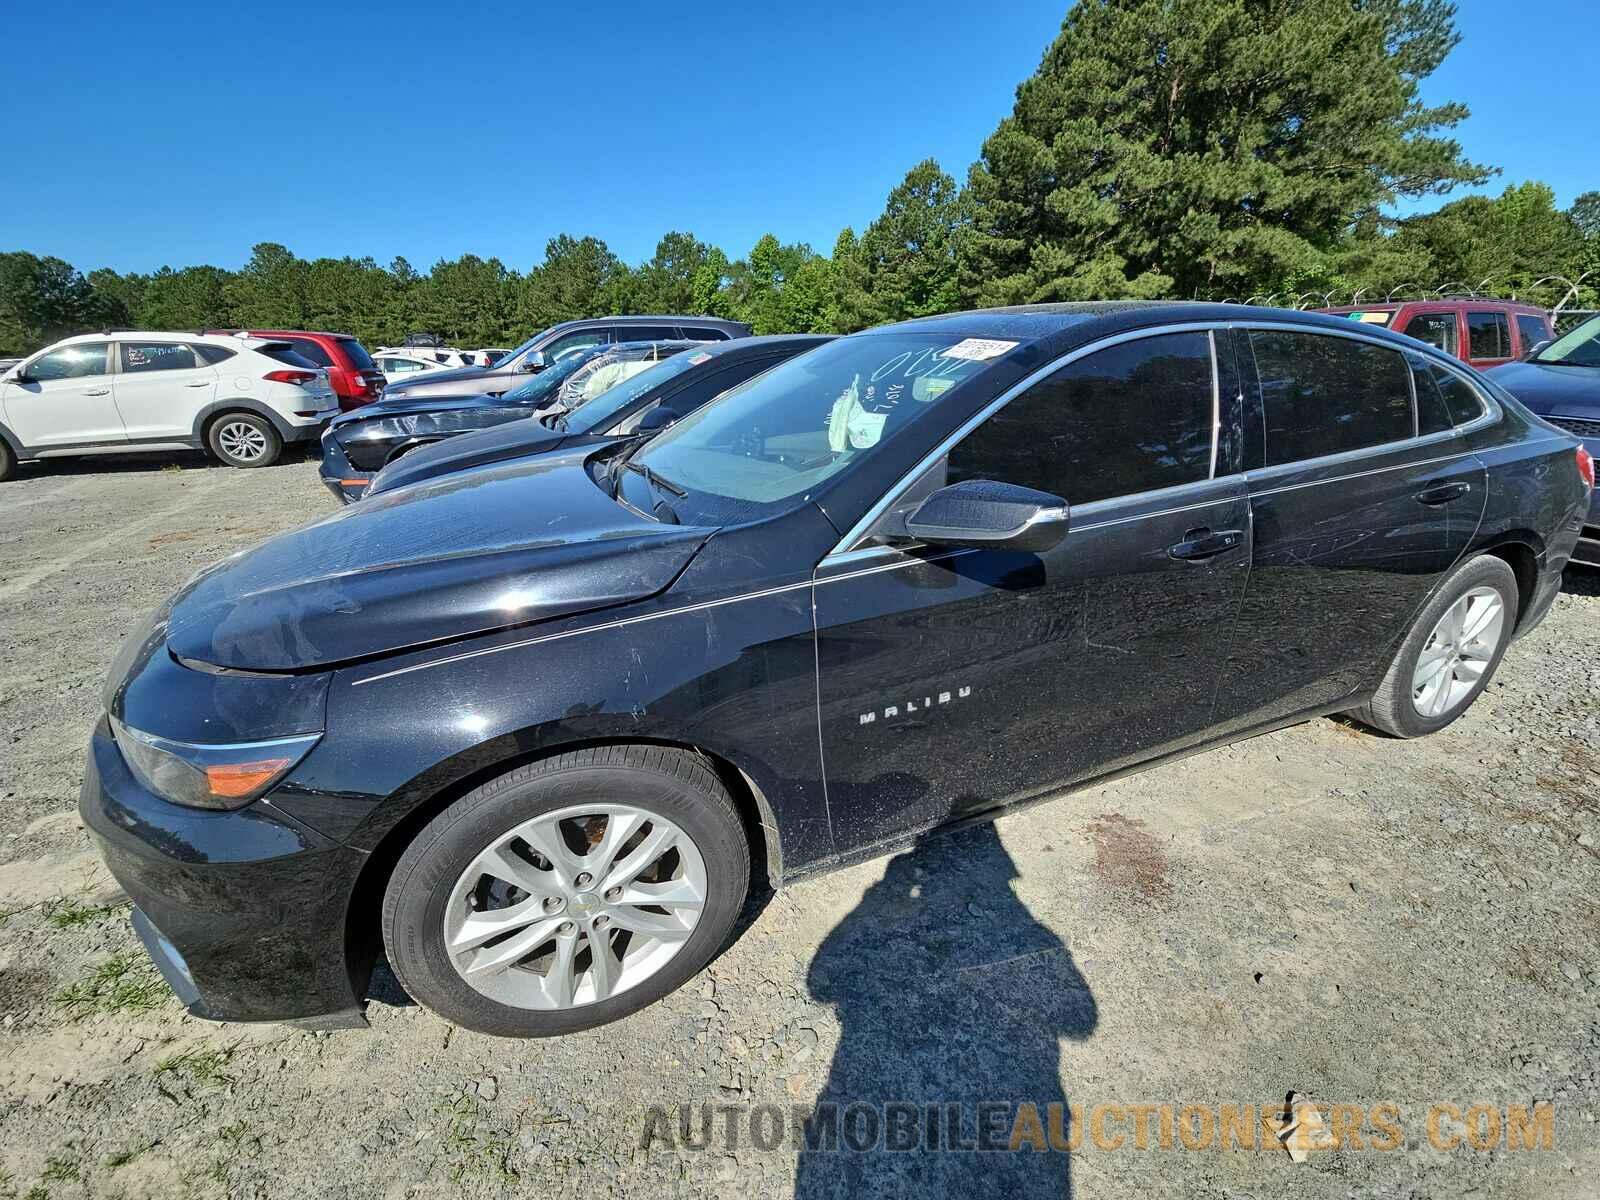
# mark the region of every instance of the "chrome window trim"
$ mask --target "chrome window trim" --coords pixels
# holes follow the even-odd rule
[[[971,432],[1018,396],[1062,367],[1096,352],[1124,343],[1172,333],[1193,332],[1212,333],[1221,323],[1214,320],[1166,324],[1128,331],[1103,338],[1066,352],[1011,386],[962,424],[890,487],[822,559],[823,563],[861,547],[856,545],[871,527],[918,478]],[[1212,336],[1213,394],[1214,413],[1221,410],[1217,389],[1217,363],[1214,338]],[[1214,462],[1218,438],[1214,428],[1212,453]]]

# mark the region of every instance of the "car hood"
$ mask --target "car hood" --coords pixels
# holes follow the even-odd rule
[[[337,428],[367,420],[426,412],[439,412],[488,407],[508,407],[502,399],[482,393],[454,396],[403,396],[387,397],[342,414],[331,422],[332,427]]]
[[[1600,368],[1552,366],[1533,362],[1516,362],[1491,369],[1485,374],[1534,411],[1542,415],[1600,416]]]
[[[552,430],[532,416],[449,438],[414,450],[386,467],[375,476],[366,497],[469,468],[507,461],[559,449],[572,435]]]
[[[445,477],[421,487],[365,500],[313,524],[280,535],[204,571],[171,601],[167,619],[168,645],[177,656],[225,668],[290,672],[327,666],[642,599],[669,587],[713,530],[704,527],[659,525],[616,504],[590,477],[581,451]]]

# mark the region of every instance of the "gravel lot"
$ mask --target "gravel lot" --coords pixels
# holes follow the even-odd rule
[[[198,459],[106,460],[32,469],[0,488],[0,834],[0,1196],[733,1195],[1080,1194],[1098,1196],[1592,1196],[1600,1191],[1600,808],[1600,575],[1574,572],[1545,625],[1513,648],[1493,687],[1465,719],[1426,742],[1393,742],[1323,719],[963,830],[751,905],[744,931],[696,984],[618,1025],[553,1042],[517,1044],[452,1030],[381,980],[370,1031],[318,1035],[275,1026],[219,1026],[188,1019],[145,962],[118,898],[75,820],[80,761],[108,661],[129,624],[204,563],[331,509],[309,461],[249,473],[209,467]],[[1068,1103],[1079,1146],[1067,1153],[802,1153],[786,1130],[792,1108],[905,1100],[981,1101]],[[1324,1150],[1295,1166],[1281,1149],[1193,1148],[1159,1132],[1159,1108],[1278,1103],[1293,1088],[1324,1104],[1395,1105],[1398,1147]],[[1553,1102],[1552,1149],[1474,1148],[1449,1110],[1427,1130],[1432,1105],[1528,1106]],[[702,1101],[739,1115],[769,1104],[765,1143],[727,1145],[718,1112],[708,1150],[681,1146],[677,1106],[689,1102],[697,1144]],[[1152,1106],[1144,1148],[1134,1144],[1133,1105]]]

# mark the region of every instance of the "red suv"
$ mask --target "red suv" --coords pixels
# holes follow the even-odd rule
[[[216,330],[207,332],[236,334],[241,333],[291,342],[295,351],[326,371],[342,410],[349,411],[378,399],[385,385],[385,377],[375,364],[366,348],[354,336],[339,333],[256,329],[246,330]]]
[[[1536,344],[1554,337],[1547,309],[1512,301],[1470,298],[1454,298],[1429,301],[1405,301],[1320,309],[1319,311],[1385,327],[1429,343],[1477,368],[1487,368],[1522,358]]]

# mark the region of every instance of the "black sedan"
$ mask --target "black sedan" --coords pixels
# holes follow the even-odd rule
[[[1553,425],[1580,439],[1591,454],[1600,457],[1600,316],[1592,317],[1522,361],[1492,368],[1488,376]],[[1600,567],[1600,493],[1593,501],[1573,561]]]
[[[499,1035],[554,1035],[612,1022],[683,985],[732,934],[755,869],[775,885],[883,852],[931,829],[1321,714],[1344,712],[1402,739],[1444,729],[1479,697],[1511,643],[1548,612],[1588,507],[1593,467],[1584,450],[1464,364],[1404,336],[1326,316],[1225,305],[1139,303],[1034,307],[947,315],[845,336],[790,359],[648,440],[587,445],[470,468],[369,499],[226,560],[195,578],[132,633],[111,669],[81,794],[81,816],[135,907],[135,928],[190,1011],[207,1018],[361,1024],[371,963],[382,952],[414,999],[462,1026]]]
[[[466,433],[525,419],[544,411],[573,403],[567,386],[606,362],[643,369],[644,365],[699,347],[701,343],[681,340],[592,346],[574,350],[517,388],[498,396],[478,393],[453,396],[394,394],[335,418],[322,433],[320,475],[327,488],[346,504],[364,495],[373,476],[387,465],[425,445]]]
[[[369,496],[461,469],[571,447],[597,447],[608,442],[655,433],[699,408],[704,403],[787,359],[832,340],[825,335],[780,335],[698,345],[615,385],[590,400],[568,392],[581,382],[582,371],[573,374],[558,394],[552,411],[528,421],[509,423],[418,450],[392,462],[373,478]],[[605,363],[601,357],[588,366]]]

